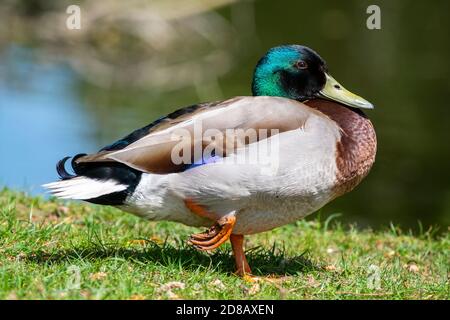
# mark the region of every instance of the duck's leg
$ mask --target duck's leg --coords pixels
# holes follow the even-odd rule
[[[243,235],[231,234],[230,239],[231,245],[232,243],[232,248],[235,259],[236,267],[237,267],[236,274],[240,275],[241,276],[249,275],[251,274],[251,270],[248,263],[244,253],[243,244],[244,237]]]
[[[185,200],[185,205],[194,213],[202,217],[212,220],[216,220],[216,224],[206,231],[202,233],[191,235],[189,242],[194,245],[197,249],[206,251],[215,249],[229,239],[231,243],[237,269],[236,274],[242,276],[251,275],[251,270],[246,259],[243,247],[243,243],[244,235],[231,234],[236,221],[235,213],[233,212],[217,220],[215,215],[207,210],[202,206],[197,204],[191,200]]]
[[[236,221],[236,218],[234,212],[231,213],[222,217],[217,220],[217,216],[207,210],[202,206],[197,204],[191,200],[185,200],[185,205],[194,213],[202,217],[204,217],[216,222],[211,228],[204,232],[198,234],[194,234],[190,237],[189,242],[194,245],[197,249],[205,251],[216,249],[218,247],[229,239]]]

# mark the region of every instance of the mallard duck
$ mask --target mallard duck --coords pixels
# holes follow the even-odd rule
[[[58,162],[57,171],[62,180],[44,185],[51,193],[60,198],[81,200],[102,205],[111,205],[150,220],[170,220],[197,227],[207,227],[206,231],[191,236],[189,242],[200,250],[210,251],[230,239],[238,274],[243,275],[252,273],[243,250],[243,236],[263,232],[296,221],[316,211],[332,200],[352,190],[368,173],[374,162],[376,150],[376,135],[371,122],[360,109],[373,109],[373,104],[347,90],[330,75],[325,61],[312,49],[299,45],[285,45],[270,49],[257,63],[254,73],[252,87],[253,96],[236,97],[223,101],[197,104],[180,109],[161,118],[93,154],[78,154],[71,159],[72,174],[64,168],[69,156]],[[257,154],[257,160],[248,160],[248,154]],[[259,149],[270,151],[261,153]]]

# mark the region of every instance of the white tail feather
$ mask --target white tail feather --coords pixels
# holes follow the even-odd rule
[[[49,190],[49,192],[59,198],[66,199],[71,199],[84,200],[96,198],[100,196],[127,189],[127,185],[120,184],[112,180],[98,180],[80,176],[70,179],[44,184],[43,187]]]

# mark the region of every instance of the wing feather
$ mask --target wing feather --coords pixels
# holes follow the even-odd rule
[[[78,158],[76,162],[81,163],[112,161],[120,162],[140,171],[156,173],[168,173],[184,171],[186,164],[174,161],[173,154],[174,150],[190,151],[190,155],[181,154],[184,159],[190,158],[190,164],[202,158],[202,151],[208,146],[224,156],[233,152],[236,148],[265,139],[274,134],[297,129],[303,127],[311,113],[320,113],[303,104],[290,99],[275,97],[238,97],[226,101],[200,105],[196,107],[192,106],[185,109],[181,109],[165,118],[158,120],[152,125],[140,129],[140,138],[132,140],[134,132],[126,137],[126,146],[117,150],[111,147],[102,149],[99,153]],[[249,133],[256,132],[256,139],[250,139]],[[146,134],[141,135],[144,130]],[[268,134],[259,134],[263,132]]]

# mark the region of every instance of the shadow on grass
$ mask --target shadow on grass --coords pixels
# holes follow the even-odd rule
[[[134,247],[121,247],[117,244],[113,245],[94,244],[84,247],[76,247],[71,249],[57,250],[52,252],[40,251],[34,253],[24,258],[28,261],[38,263],[64,263],[75,260],[85,260],[92,261],[105,260],[113,258],[125,259],[139,263],[152,263],[166,267],[175,266],[177,269],[180,265],[183,269],[193,271],[198,269],[211,270],[230,273],[235,271],[234,259],[231,255],[229,250],[220,249],[211,254],[207,254],[199,251],[189,246],[183,245],[177,247],[167,243],[160,245],[149,241],[147,244],[139,248]],[[323,270],[321,267],[305,257],[306,252],[294,257],[287,257],[284,250],[276,250],[274,246],[271,251],[257,246],[257,248],[247,250],[247,258],[254,274],[257,275],[275,275],[279,276],[310,272],[314,270]]]

